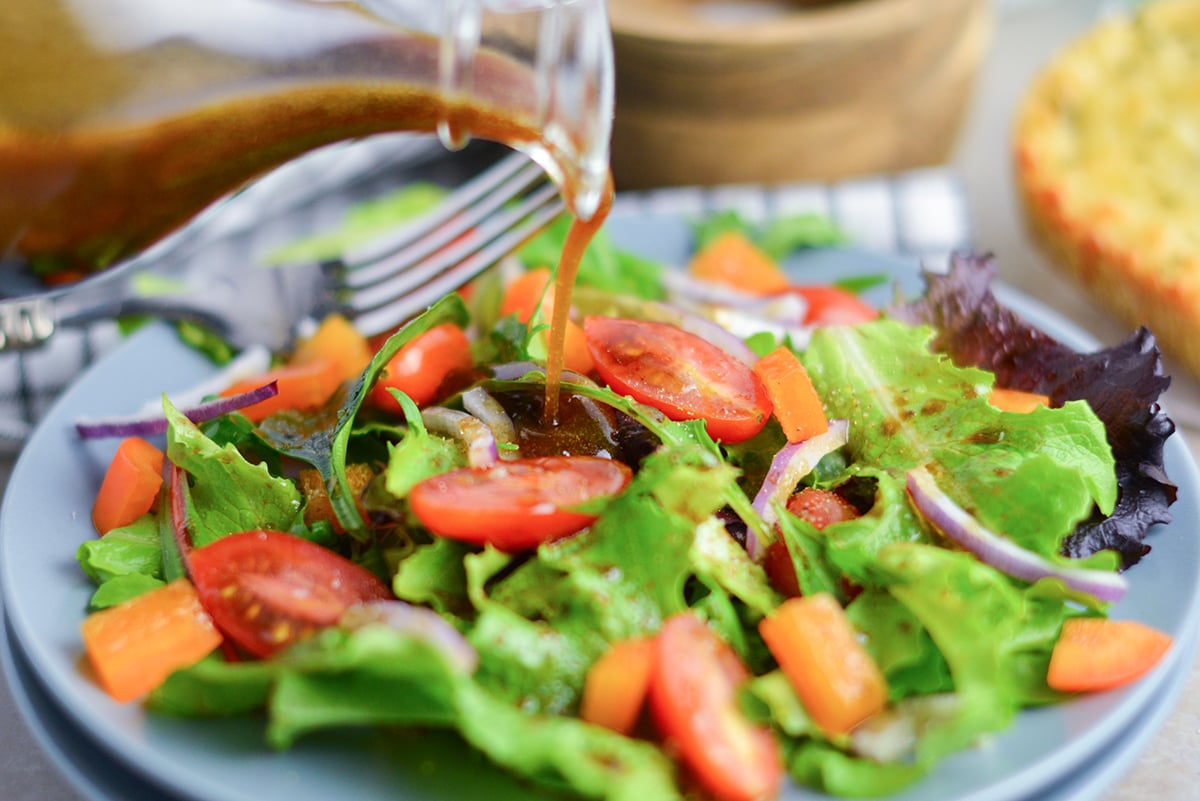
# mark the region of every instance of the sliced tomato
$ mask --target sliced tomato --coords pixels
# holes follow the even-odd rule
[[[387,388],[398,389],[409,395],[418,406],[424,406],[438,399],[444,384],[456,373],[470,371],[473,366],[469,340],[461,328],[450,322],[435,327],[413,339],[392,358],[370,391],[369,402],[378,408],[401,414],[400,405],[391,395]]]
[[[830,524],[855,519],[860,516],[859,511],[841,496],[829,490],[807,487],[789,498],[786,505],[788,511],[810,523],[816,529],[821,530]]]
[[[345,610],[356,603],[394,598],[386,584],[368,570],[312,542],[283,532],[257,530],[233,534],[190,552],[191,574],[203,606],[223,633],[249,654],[265,658],[325,627],[336,624]]]
[[[656,651],[649,690],[649,703],[656,726],[667,742],[668,749],[676,754],[699,783],[716,801],[757,801],[776,797],[782,781],[783,770],[779,749],[769,729],[751,722],[738,708],[737,691],[750,675],[735,653],[708,625],[691,613],[679,613],[667,619],[655,640]]]
[[[852,325],[869,321],[879,317],[879,311],[861,299],[858,295],[835,286],[827,285],[793,285],[786,290],[801,297],[808,303],[804,321],[808,325]]]
[[[578,504],[619,493],[631,480],[632,470],[623,463],[595,456],[549,456],[503,462],[486,469],[463,468],[432,477],[417,484],[409,493],[410,507],[418,519],[433,532],[441,536],[477,544],[489,544],[504,551],[520,551],[577,532],[594,521],[595,515],[572,510]]]
[[[802,595],[796,569],[786,543],[782,537],[777,537],[764,551],[762,564],[770,583],[775,590],[786,597],[796,597]]]
[[[650,321],[593,316],[584,320],[584,333],[598,373],[611,388],[659,410],[673,420],[703,419],[709,433],[714,439],[732,443],[749,439],[762,429],[771,414],[772,406],[763,383],[748,366],[716,346],[695,335],[668,324]]]

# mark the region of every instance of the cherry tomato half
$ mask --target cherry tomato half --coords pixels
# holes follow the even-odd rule
[[[436,400],[444,384],[454,373],[469,371],[473,366],[469,340],[463,330],[451,323],[443,323],[416,337],[397,352],[373,386],[369,395],[369,402],[378,408],[401,414],[400,406],[388,391],[388,387],[400,390],[409,395],[418,406],[424,406]]]
[[[852,325],[869,321],[879,317],[879,311],[864,301],[856,294],[831,285],[794,285],[785,290],[801,297],[808,303],[804,323],[808,325]]]
[[[389,589],[375,574],[339,555],[305,539],[277,531],[256,530],[233,534],[190,552],[191,574],[202,604],[222,632],[248,653],[264,658],[315,633],[319,629],[336,624],[345,610],[356,603],[394,598]]]
[[[502,462],[486,469],[462,468],[429,478],[417,484],[409,493],[410,507],[418,519],[436,535],[478,544],[490,544],[504,551],[520,551],[577,532],[594,521],[595,516],[569,509],[586,501],[619,493],[631,480],[632,470],[623,463],[595,456],[549,456]]]
[[[758,801],[776,797],[782,781],[783,769],[778,747],[769,729],[752,723],[737,706],[737,688],[751,676],[732,649],[706,623],[691,613],[679,613],[667,619],[655,640],[656,650],[648,695],[653,719],[668,745],[705,790],[718,801]]]
[[[812,487],[806,487],[789,498],[786,505],[788,511],[810,523],[815,529],[822,530],[830,524],[856,519],[861,513],[848,501],[833,491]]]
[[[771,414],[772,406],[764,386],[750,368],[723,350],[695,335],[668,324],[649,321],[594,316],[584,319],[584,332],[599,374],[611,388],[659,410],[673,420],[704,419],[709,434],[715,439],[731,443],[749,439],[762,429]]]

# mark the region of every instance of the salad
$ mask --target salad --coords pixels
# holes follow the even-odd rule
[[[926,292],[876,311],[845,287],[796,284],[776,264],[806,225],[758,230],[728,215],[698,225],[695,258],[685,271],[667,271],[597,240],[580,271],[555,419],[545,419],[549,269],[564,231],[553,228],[510,263],[386,337],[370,342],[333,317],[273,366],[198,407],[180,408],[167,397],[158,420],[83,426],[86,436],[122,436],[92,513],[100,536],[79,548],[79,564],[98,584],[82,639],[97,680],[114,698],[178,716],[262,715],[266,746],[283,749],[317,730],[354,725],[447,731],[533,788],[601,799],[771,799],[790,781],[842,796],[885,796],[917,781],[944,757],[1004,728],[1020,710],[1137,680],[1171,647],[1167,634],[1104,616],[1175,497],[1161,455],[1173,426],[1156,403],[1167,384],[1151,333],[1142,330],[1118,347],[1079,355],[1023,322],[991,295],[992,259],[958,253],[946,274],[925,274]]]

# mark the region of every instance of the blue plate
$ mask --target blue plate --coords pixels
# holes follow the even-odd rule
[[[535,796],[450,737],[423,737],[391,731],[337,731],[307,737],[285,754],[264,748],[260,719],[193,721],[150,715],[136,705],[117,705],[93,684],[81,666],[79,628],[92,587],[73,559],[78,545],[93,536],[89,517],[92,497],[115,445],[109,442],[80,442],[71,426],[76,418],[129,413],[163,392],[179,392],[211,374],[213,369],[163,327],[149,327],[90,370],[58,402],[32,437],[13,472],[0,516],[0,586],[12,633],[41,689],[82,737],[92,741],[140,782],[180,798],[204,801],[327,801],[331,798],[400,801],[531,798]],[[1045,792],[1072,778],[1090,759],[1132,758],[1145,740],[1125,737],[1136,719],[1152,718],[1151,734],[1175,696],[1166,689],[1190,667],[1200,609],[1200,543],[1193,532],[1200,519],[1200,479],[1181,437],[1167,442],[1166,462],[1169,475],[1180,487],[1172,524],[1158,527],[1148,539],[1154,551],[1129,573],[1131,591],[1111,612],[1114,617],[1140,620],[1173,635],[1178,643],[1157,669],[1133,686],[1021,714],[1011,727],[980,747],[947,758],[929,778],[895,798],[910,801],[1013,801]],[[914,263],[869,253],[839,250],[813,252],[794,260],[788,267],[805,281],[826,281],[853,275],[887,275],[912,292],[920,285]],[[686,222],[678,216],[613,219],[609,230],[621,246],[669,263],[683,263],[689,242]],[[1083,350],[1096,345],[1050,311],[1008,293],[1005,298],[1050,333]],[[824,797],[792,786],[783,795],[790,801]],[[891,287],[878,287],[874,299],[881,302],[891,297]]]

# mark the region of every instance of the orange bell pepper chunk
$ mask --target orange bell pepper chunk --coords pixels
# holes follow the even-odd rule
[[[324,319],[313,334],[299,342],[288,360],[288,364],[294,366],[325,362],[335,365],[339,383],[358,377],[370,362],[373,352],[369,342],[344,316],[332,314]]]
[[[629,734],[633,729],[643,708],[650,682],[654,651],[652,638],[643,637],[619,641],[611,646],[593,665],[587,673],[580,708],[580,717],[585,721],[603,726],[622,734]]]
[[[1032,412],[1040,406],[1050,407],[1051,400],[1047,395],[1019,390],[995,387],[991,391],[988,398],[989,403],[1000,410],[1021,413]]]
[[[253,422],[259,422],[274,413],[287,410],[312,410],[318,408],[330,398],[342,383],[340,369],[335,363],[327,361],[316,361],[306,364],[285,366],[274,368],[259,376],[239,381],[222,392],[222,396],[227,397],[253,390],[273,381],[277,382],[278,394],[243,408],[239,411]]]
[[[120,604],[88,615],[80,627],[86,653],[99,682],[106,692],[119,702],[130,701],[157,687],[176,670],[192,665],[220,646],[222,637],[201,604],[193,586],[187,579],[179,579]]]
[[[97,531],[103,535],[114,529],[129,525],[152,509],[163,482],[164,452],[140,437],[127,437],[120,442],[106,472],[93,504],[92,521]]]
[[[1066,620],[1052,652],[1047,675],[1047,684],[1053,689],[1065,692],[1083,692],[1105,690],[1131,683],[1151,670],[1171,646],[1173,640],[1171,636],[1137,621],[1119,621],[1103,618],[1071,618]]]
[[[792,351],[786,346],[781,346],[755,362],[753,369],[763,383],[773,406],[773,412],[789,442],[796,443],[828,431],[828,421],[821,399],[817,393],[803,365]]]
[[[734,231],[727,231],[717,236],[693,255],[688,266],[689,273],[697,278],[731,287],[745,294],[757,296],[766,296],[779,293],[787,289],[790,283],[786,274],[775,261],[742,234]]]
[[[554,306],[553,287],[553,275],[548,268],[540,267],[528,270],[509,284],[505,290],[500,309],[500,316],[515,315],[520,322],[529,323],[536,310],[546,322],[552,318]],[[585,375],[593,370],[594,363],[582,329],[575,321],[568,320],[565,329],[563,348],[564,368]],[[541,335],[546,336],[547,332],[543,331]]]
[[[824,730],[831,733],[845,733],[883,709],[889,696],[886,681],[880,669],[857,637],[852,624],[837,600],[826,592],[813,595],[788,599],[759,623],[759,632],[811,718]]]

